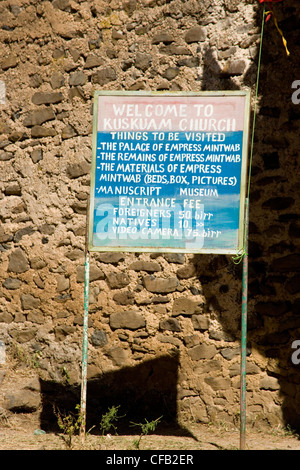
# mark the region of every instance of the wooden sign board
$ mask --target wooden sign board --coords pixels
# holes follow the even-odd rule
[[[250,93],[245,91],[203,92],[195,93],[110,92],[96,91],[94,100],[93,144],[89,228],[89,251],[96,251],[212,253],[235,254],[243,247],[244,211],[246,184],[248,136],[250,105]]]

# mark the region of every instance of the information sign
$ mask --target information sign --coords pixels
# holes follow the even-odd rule
[[[236,254],[243,247],[244,215],[250,99],[249,92],[242,91],[171,93],[141,92],[111,92],[96,91],[94,101],[93,141],[89,230],[89,251],[167,252]]]

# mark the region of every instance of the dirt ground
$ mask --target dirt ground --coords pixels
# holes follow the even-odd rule
[[[186,428],[187,432],[183,435],[171,429],[142,437],[139,446],[139,450],[189,450],[193,451],[208,450],[240,450],[240,430],[235,428],[228,429],[226,425],[215,426],[211,425],[194,424]],[[38,420],[25,415],[15,415],[7,419],[2,417],[0,428],[0,451],[5,450],[69,450],[64,434],[44,433],[38,427]],[[248,429],[246,433],[246,450],[300,450],[300,436],[277,429],[269,430],[260,432]],[[139,435],[111,435],[101,436],[87,433],[84,441],[77,435],[72,437],[71,450],[102,450],[107,451],[136,450],[135,441],[139,439]]]
[[[10,450],[84,450],[125,451],[136,450],[140,434],[132,434],[124,435],[117,429],[118,435],[113,433],[103,436],[88,430],[83,440],[78,434],[73,436],[71,440],[71,448],[67,441],[67,436],[62,433],[47,433],[40,428],[40,417],[39,410],[35,413],[10,413],[0,406],[0,451]],[[240,429],[225,421],[217,425],[193,423],[164,428],[161,423],[153,433],[143,436],[139,443],[138,450],[180,450],[184,451],[217,450],[240,450]],[[246,430],[246,450],[300,450],[300,435],[281,428],[266,427],[261,430],[249,426]],[[37,376],[29,367],[19,368],[11,361],[0,370],[5,370],[4,379],[0,385],[0,397],[4,398],[5,394],[21,387]]]

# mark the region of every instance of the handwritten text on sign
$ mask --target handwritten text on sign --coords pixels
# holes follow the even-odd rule
[[[244,187],[244,176],[245,139],[244,132],[247,95],[175,95],[104,94],[98,93],[95,98],[95,110],[94,149],[92,173],[91,204],[90,248],[96,250],[120,249],[131,251],[236,252],[241,246],[241,220],[242,208],[241,191]]]

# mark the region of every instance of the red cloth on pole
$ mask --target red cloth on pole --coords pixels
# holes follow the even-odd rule
[[[272,3],[278,3],[284,0],[259,0],[259,3],[268,3],[270,9],[264,14],[268,15],[266,17],[266,22],[271,18],[269,17],[273,16],[275,24],[276,27],[282,38],[282,40],[288,56],[290,55],[290,53],[287,47],[287,43],[280,28],[279,28],[277,20],[273,12],[272,7]]]
[[[259,3],[269,3],[270,13],[269,12],[266,18],[266,22],[270,19],[272,10],[272,3],[277,3],[283,1],[281,0],[259,0]]]

